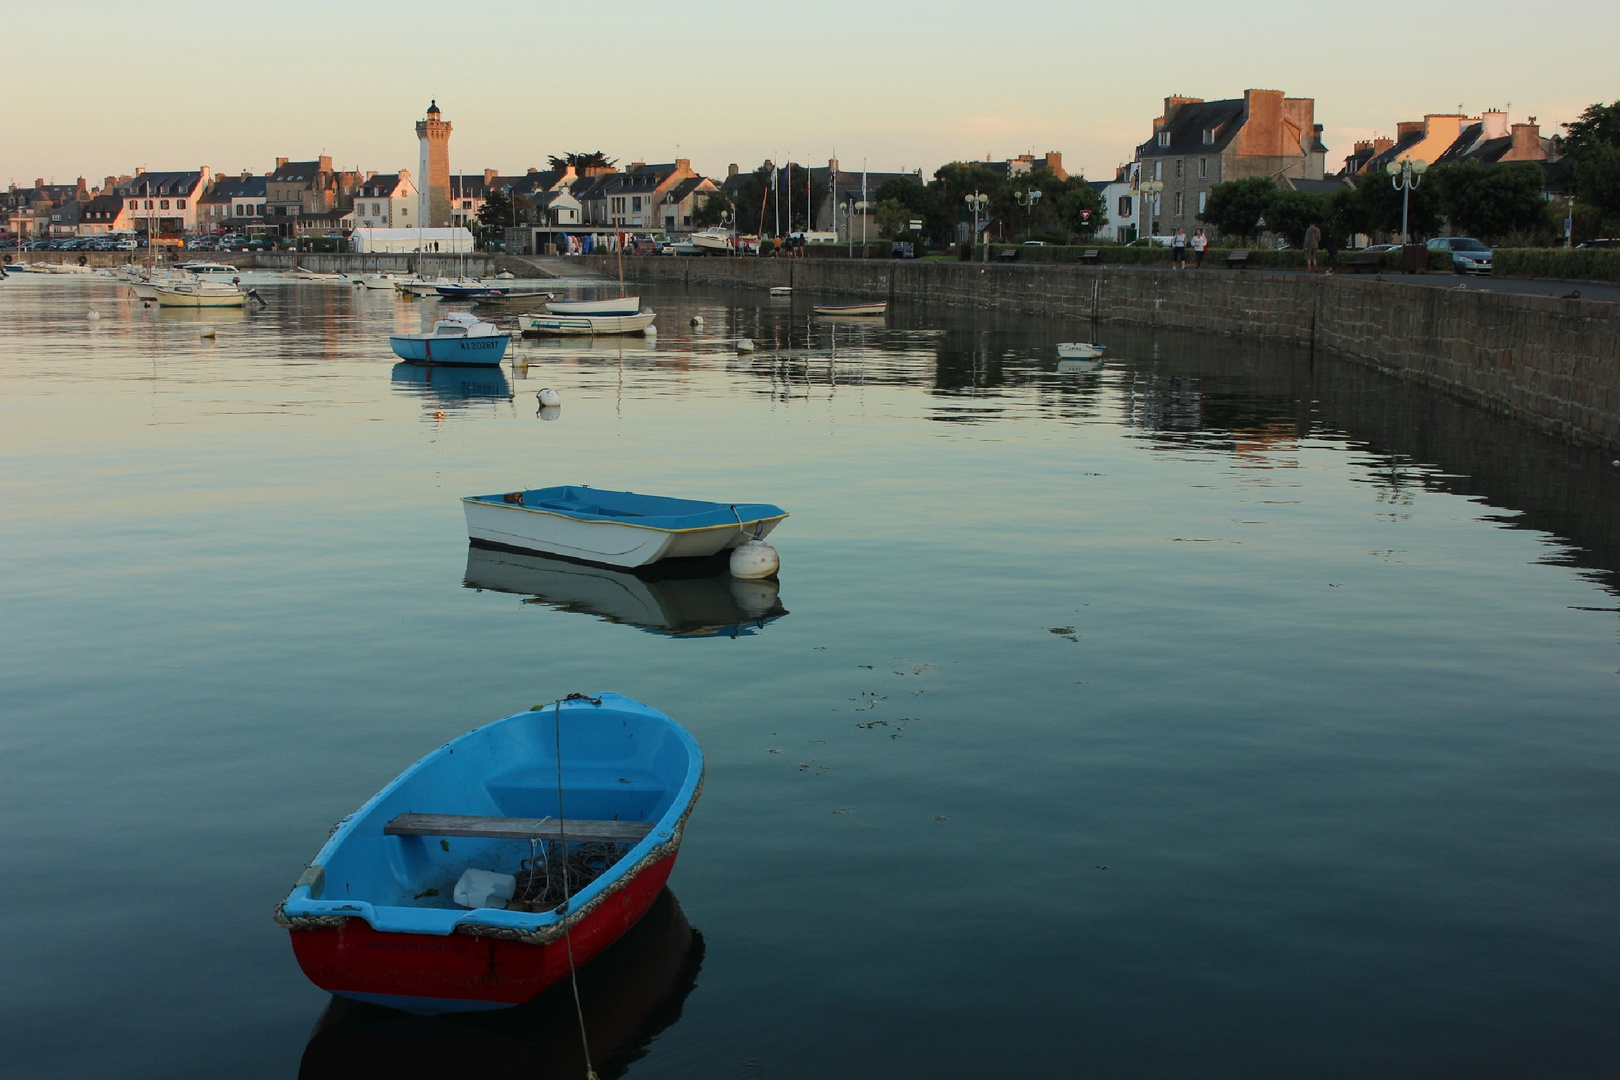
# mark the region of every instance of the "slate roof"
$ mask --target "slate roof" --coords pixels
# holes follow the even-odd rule
[[[687,199],[690,195],[704,184],[706,178],[698,176],[683,180],[670,190],[666,195],[666,200],[675,203],[680,203]]]
[[[216,179],[209,191],[198,201],[204,203],[227,203],[236,198],[266,198],[267,182],[264,176],[229,179]]]
[[[1284,177],[1280,180],[1293,190],[1317,194],[1330,195],[1341,189],[1353,187],[1344,177],[1325,178],[1320,180]]]
[[[138,196],[184,196],[189,194],[201,180],[201,171],[183,171],[179,172],[146,172],[118,185],[115,189],[116,194],[127,197]]]
[[[1410,149],[1423,141],[1426,135],[1420,130],[1408,134],[1395,142],[1391,147],[1369,159],[1363,171],[1383,170],[1388,163],[1400,160],[1409,154]]]
[[[317,160],[302,162],[289,162],[273,171],[266,179],[271,182],[307,182],[313,180],[321,171],[321,162]]]
[[[1137,147],[1138,157],[1209,155],[1218,154],[1225,149],[1242,125],[1245,107],[1243,98],[1184,104],[1178,109],[1168,124],[1157,130],[1152,138]],[[1170,132],[1169,146],[1160,146],[1159,132]],[[1204,142],[1204,131],[1215,129],[1214,141],[1211,145]]]
[[[119,195],[108,194],[98,196],[90,200],[84,207],[81,214],[81,220],[110,222],[116,220],[124,207],[124,199]]]
[[[390,198],[400,183],[400,178],[398,174],[380,174],[372,177],[362,183],[355,193],[355,198]]]

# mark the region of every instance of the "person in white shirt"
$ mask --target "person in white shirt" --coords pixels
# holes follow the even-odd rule
[[[1208,246],[1208,239],[1202,227],[1196,229],[1191,241],[1191,245],[1195,255],[1195,269],[1201,269],[1205,251]]]

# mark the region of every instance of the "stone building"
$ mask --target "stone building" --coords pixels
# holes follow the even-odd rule
[[[293,237],[307,231],[300,226],[300,217],[326,214],[337,209],[352,210],[355,192],[361,184],[360,172],[334,170],[331,156],[324,155],[313,161],[293,162],[283,156],[276,159],[276,169],[265,178],[264,224],[278,237]]]
[[[356,191],[354,205],[354,220],[356,228],[412,228],[416,226],[420,195],[412,180],[409,170],[401,169],[397,174],[374,174],[364,179]]]
[[[1140,180],[1163,182],[1162,193],[1137,199],[1138,228],[1141,235],[1167,235],[1183,228],[1189,235],[1203,223],[1198,218],[1215,183],[1247,178],[1323,180],[1326,150],[1321,141],[1322,125],[1314,121],[1314,98],[1289,98],[1280,90],[1247,89],[1242,98],[1212,101],[1176,95],[1165,99],[1163,114],[1153,122],[1153,138],[1137,147]]]
[[[442,119],[435,100],[431,101],[424,119],[417,122],[415,128],[420,143],[418,179],[421,206],[418,213],[425,227],[441,228],[450,226],[452,219],[449,162],[449,143],[453,124]]]

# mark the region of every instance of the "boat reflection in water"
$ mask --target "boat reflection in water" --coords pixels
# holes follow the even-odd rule
[[[509,400],[513,397],[511,386],[503,370],[497,367],[441,366],[401,361],[392,367],[391,380],[395,390],[448,401],[483,400]]]
[[[572,988],[566,979],[528,1003],[505,1010],[424,1017],[334,996],[319,1018],[302,1057],[300,1080],[433,1077],[526,1078],[566,1077],[573,1080],[586,1075],[586,1062]],[[686,998],[695,986],[704,955],[703,936],[689,924],[673,894],[666,888],[639,922],[577,973],[581,1005],[593,1068],[601,1078],[622,1076],[663,1031],[679,1021]]]
[[[677,637],[747,637],[788,612],[781,603],[776,580],[740,580],[729,575],[727,553],[709,558],[672,560],[650,566],[641,574],[536,555],[469,545],[464,586],[528,596],[525,602],[594,615],[606,621],[635,626],[650,632]]]

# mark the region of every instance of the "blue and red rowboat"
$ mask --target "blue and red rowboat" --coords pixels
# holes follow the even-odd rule
[[[337,828],[274,915],[288,931],[299,964],[313,983],[336,995],[424,1014],[499,1009],[524,1003],[568,975],[571,964],[583,965],[632,927],[659,896],[674,866],[685,823],[701,790],[703,765],[698,744],[679,724],[645,704],[607,692],[595,698],[575,696],[488,724],[439,747],[393,780]],[[520,886],[512,900],[470,909],[454,901],[457,883],[469,869],[517,876]],[[575,868],[568,899],[554,906],[565,862]]]

